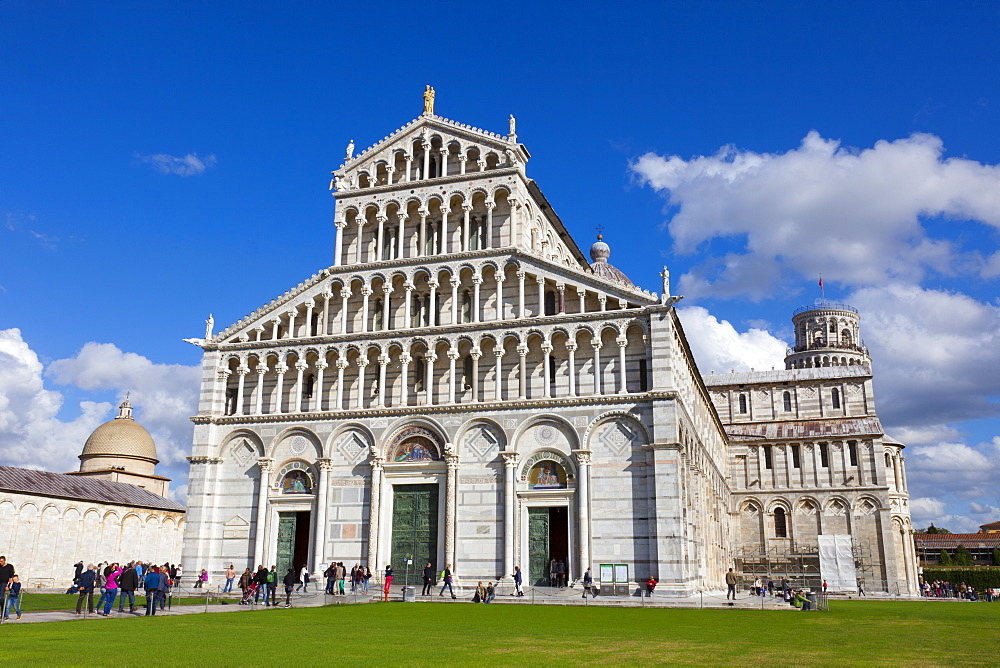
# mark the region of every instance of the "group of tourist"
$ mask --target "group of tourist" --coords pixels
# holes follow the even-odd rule
[[[957,584],[945,581],[935,581],[933,582],[922,582],[920,586],[922,596],[936,598],[954,598],[975,601],[984,600],[990,603],[998,599],[997,589],[989,588],[980,591],[964,582]]]
[[[8,563],[5,556],[0,556],[0,607],[4,620],[9,620],[10,609],[13,607],[15,611],[17,620],[21,618],[21,584],[15,570],[13,565]]]
[[[549,583],[551,587],[563,588],[567,586],[568,577],[565,561],[562,560],[552,559],[549,565]]]
[[[373,576],[369,568],[356,563],[349,571],[343,562],[331,562],[330,566],[322,573],[326,581],[325,593],[329,595],[340,596],[360,594],[367,594],[369,589],[369,582]],[[388,579],[391,583],[391,567],[388,567]],[[351,583],[348,591],[347,582]]]
[[[87,613],[110,617],[116,598],[119,602],[118,612],[123,613],[126,600],[129,604],[129,613],[136,613],[136,595],[138,591],[145,595],[145,616],[154,616],[158,608],[163,611],[174,587],[178,584],[183,572],[182,566],[166,563],[159,565],[137,561],[121,564],[116,562],[84,565],[80,560],[74,567],[73,585],[67,591],[78,595],[75,611],[76,616],[81,614],[86,600]],[[100,598],[95,609],[94,594],[100,589]]]

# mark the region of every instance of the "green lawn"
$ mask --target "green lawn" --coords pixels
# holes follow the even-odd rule
[[[370,604],[301,609],[272,609],[249,612],[10,625],[2,628],[4,664],[43,662],[50,665],[300,665],[357,664],[461,665],[522,664],[658,663],[752,665],[997,665],[1000,642],[1000,603],[870,602],[834,602],[829,613],[785,611],[669,609],[413,603]]]

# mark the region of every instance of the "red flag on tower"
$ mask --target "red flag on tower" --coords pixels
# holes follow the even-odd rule
[[[823,282],[822,276],[820,273],[819,282],[818,284],[821,289],[824,287]]]

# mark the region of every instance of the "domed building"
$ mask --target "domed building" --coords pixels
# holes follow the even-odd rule
[[[137,485],[159,496],[166,496],[170,479],[155,475],[155,467],[158,462],[155,444],[149,432],[132,418],[132,406],[128,398],[120,405],[120,413],[116,418],[99,426],[87,440],[79,457],[81,461],[80,471],[68,474]]]
[[[0,466],[0,549],[28,587],[66,587],[73,578],[73,564],[81,560],[90,563],[139,560],[156,563],[179,562],[185,515],[184,506],[166,497],[170,480],[154,473],[158,461],[155,444],[149,432],[133,419],[131,402],[127,399],[120,404],[118,417],[99,426],[88,438],[80,455],[80,470],[64,474],[13,467]]]

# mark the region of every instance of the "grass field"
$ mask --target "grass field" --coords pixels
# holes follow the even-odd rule
[[[394,603],[163,617],[5,625],[2,630],[3,660],[8,665],[43,662],[48,665],[207,665],[211,666],[439,664],[466,665],[516,664],[669,663],[705,665],[997,665],[1000,640],[1000,604],[913,602],[834,602],[829,613],[783,611],[670,609],[414,603]]]

